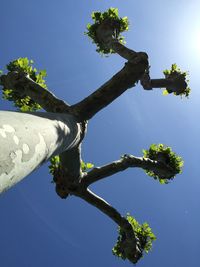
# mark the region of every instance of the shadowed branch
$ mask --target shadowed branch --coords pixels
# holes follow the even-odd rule
[[[165,179],[169,178],[170,179],[173,175],[174,177],[174,172],[172,168],[168,165],[162,162],[157,161],[146,158],[140,157],[136,157],[132,155],[126,155],[121,157],[121,159],[113,162],[104,166],[95,168],[88,172],[87,174],[82,181],[82,184],[87,187],[91,184],[107,177],[115,174],[119,172],[123,171],[128,168],[132,168],[136,167],[156,173],[161,177],[165,177]]]
[[[21,73],[15,71],[11,72],[10,71],[7,75],[3,75],[0,77],[1,85],[6,89],[11,89],[15,91],[19,94],[20,98],[23,98],[24,96],[28,96],[41,106],[42,108],[48,112],[58,112],[60,113],[65,112],[69,112],[69,105],[64,102],[64,101],[59,99],[53,94],[49,91],[34,81],[27,75],[25,73]]]
[[[79,193],[75,193],[75,195],[83,199],[90,204],[94,206],[113,220],[120,228],[124,233],[124,237],[125,239],[123,245],[123,249],[126,256],[124,256],[128,258],[134,263],[135,263],[140,259],[142,255],[142,251],[140,241],[136,236],[132,227],[128,220],[124,217],[122,217],[120,213],[108,203],[103,199],[98,196],[88,189],[83,191]]]

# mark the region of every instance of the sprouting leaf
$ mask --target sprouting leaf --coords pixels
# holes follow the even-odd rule
[[[95,166],[91,163],[86,163],[86,168],[89,169],[93,168]]]
[[[163,72],[165,76],[165,78],[170,80],[172,83],[173,84],[164,90],[163,95],[167,95],[167,91],[169,93],[173,93],[174,95],[178,95],[188,97],[190,93],[191,89],[188,87],[188,83],[189,81],[187,78],[188,72],[182,71],[180,69],[176,64],[172,64],[171,69],[169,70],[164,70]]]
[[[97,30],[100,24],[104,23],[106,21],[107,24],[111,29],[115,38],[117,38],[119,42],[123,44],[125,43],[124,38],[121,34],[123,32],[128,30],[128,24],[129,26],[128,17],[120,18],[118,14],[118,9],[114,8],[109,8],[107,11],[103,12],[93,12],[92,14],[92,18],[94,22],[91,26],[91,24],[87,24],[87,29],[88,31],[84,33],[89,36],[88,37],[92,39],[92,42],[96,44],[98,46],[97,47],[96,51],[101,54],[105,54],[106,55],[111,53],[115,53],[114,50],[106,46],[103,42],[99,41],[97,34]]]
[[[46,77],[47,75],[47,74],[46,70],[43,70],[39,71],[39,73],[42,77]]]
[[[168,95],[170,93],[166,90],[164,90],[163,93],[163,95]]]
[[[140,253],[138,256],[134,255],[135,249],[135,242],[131,242],[131,240],[126,235],[125,231],[120,227],[118,229],[119,237],[118,235],[117,242],[112,250],[113,254],[123,259],[123,260],[128,259],[130,262],[135,264],[142,257],[144,252],[148,253],[152,248],[152,242],[156,240],[156,237],[147,223],[140,224],[136,219],[129,214],[127,214],[126,218],[132,227],[132,229],[138,241],[137,246],[139,247]]]
[[[183,162],[182,158],[179,156],[174,152],[173,152],[171,148],[162,144],[157,144],[159,145],[153,144],[152,144],[149,149],[150,150],[143,150],[143,156],[144,158],[148,158],[155,161],[163,161],[168,165],[171,170],[172,173],[170,177],[168,176],[167,178],[160,175],[158,172],[150,170],[145,170],[146,174],[152,177],[156,180],[157,180],[162,184],[167,184],[168,182],[168,180],[172,180],[175,176],[177,174],[182,172]]]
[[[95,166],[91,163],[86,163],[83,161],[81,161],[81,169],[84,173],[85,172],[94,167]]]
[[[46,71],[44,70],[39,71],[35,68],[32,66],[34,62],[33,60],[29,60],[28,58],[19,58],[7,64],[7,70],[9,71],[13,71],[22,72],[28,74],[31,79],[36,82],[42,87],[47,89],[47,86],[45,82],[44,77],[46,77]],[[7,88],[3,88],[3,98],[10,101],[13,101],[15,106],[20,110],[23,112],[30,111],[35,111],[41,109],[41,106],[30,98],[29,96],[21,95],[20,92],[12,90],[13,89]]]

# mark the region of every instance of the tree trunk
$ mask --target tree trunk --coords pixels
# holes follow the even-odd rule
[[[76,147],[80,141],[80,126],[76,121],[75,117],[68,114],[39,112],[35,113],[24,113],[8,111],[0,111],[0,193],[8,189],[21,180],[42,164],[50,159],[51,157]]]

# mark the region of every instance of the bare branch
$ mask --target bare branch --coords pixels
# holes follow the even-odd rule
[[[176,85],[174,81],[175,80],[163,78],[161,79],[151,79],[150,76],[145,74],[140,81],[141,81],[141,84],[145,90],[152,90],[154,88],[160,88],[160,89],[164,88],[175,87]]]
[[[126,59],[130,62],[135,62],[136,58],[141,54],[141,55],[143,54],[144,56],[148,54],[144,53],[140,52],[142,53],[135,52],[135,51],[128,48],[124,45],[120,43],[117,39],[112,38],[112,40],[110,44],[110,45],[115,52],[119,55],[125,59]]]
[[[87,202],[96,207],[108,216],[116,223],[122,227],[127,227],[127,222],[125,218],[121,216],[121,214],[114,208],[108,203],[106,201],[95,194],[90,190],[88,189],[81,191],[80,195],[78,192],[78,197],[82,198],[83,199]],[[128,227],[129,229],[129,226]],[[130,229],[131,231],[131,228]]]
[[[24,74],[16,72],[10,72],[6,75],[2,75],[0,78],[1,85],[5,88],[8,89],[16,90],[17,92],[23,96],[29,96],[45,110],[48,112],[58,112],[60,113],[65,112],[69,112],[69,105],[62,100],[58,99],[56,96],[46,89],[42,87],[31,79],[31,78]]]
[[[115,38],[113,36],[113,29],[105,20],[97,29],[98,40],[103,43],[108,47],[112,49],[117,53],[128,61],[125,65],[125,67],[115,75],[108,81],[97,90],[93,93],[80,102],[72,106],[73,113],[78,116],[80,120],[87,120],[91,118],[99,111],[108,105],[128,89],[134,86],[143,75],[148,67],[148,55],[142,51],[138,53],[132,50],[127,48],[123,45]]]
[[[94,206],[109,217],[118,225],[125,231],[126,231],[127,237],[134,239],[135,239],[135,236],[131,226],[127,220],[114,208],[108,203],[103,199],[98,196],[91,191],[91,190],[88,189],[83,191],[79,194],[79,193],[75,195],[83,199],[90,204]]]
[[[104,166],[95,168],[88,172],[86,176],[85,175],[81,182],[85,187],[87,187],[91,184],[109,176],[113,175],[128,168],[138,167],[143,169],[152,171],[164,177],[170,177],[173,175],[173,171],[168,165],[163,163],[163,162],[154,161],[148,158],[136,157],[132,155],[126,155],[121,158],[121,159]]]
[[[126,238],[126,245],[129,245],[131,248],[131,253],[132,261],[136,263],[141,256],[142,255],[141,251],[141,247],[140,240],[136,237],[133,229],[131,225],[126,218],[123,217],[119,212],[103,199],[98,196],[92,192],[88,189],[85,190],[78,193],[76,191],[75,195],[83,199],[90,204],[94,206],[109,217],[124,231]],[[124,246],[124,250],[127,250],[126,246]]]
[[[93,117],[99,111],[104,108],[112,102],[128,89],[134,86],[136,82],[140,79],[148,65],[148,60],[142,56],[139,62],[137,57],[137,63],[131,63],[129,62],[125,64],[124,68],[115,75],[108,81],[97,90],[93,93],[80,102],[72,106],[71,106],[73,114],[80,118],[78,120],[87,120]]]

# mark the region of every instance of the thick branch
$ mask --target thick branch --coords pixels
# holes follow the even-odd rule
[[[97,34],[99,42],[104,44],[107,47],[113,50],[114,50],[114,52],[118,54],[122,57],[130,62],[135,62],[135,60],[139,53],[136,52],[128,48],[121,43],[120,43],[118,39],[114,37],[114,33],[109,21],[105,20],[98,28],[97,30]],[[142,53],[145,54],[147,53]]]
[[[68,151],[66,151],[59,155],[60,157],[60,166],[54,174],[54,182],[56,183],[56,187],[55,188],[56,192],[60,197],[64,199],[67,198],[70,193],[77,189],[82,174],[81,169],[81,155],[80,150],[81,152],[80,144],[79,146],[72,149]]]
[[[124,45],[120,43],[117,39],[112,38],[111,42],[110,43],[110,48],[111,46],[113,50],[119,55],[125,59],[126,59],[131,62],[133,61],[134,62],[139,53],[135,52],[135,51],[128,48]]]
[[[150,84],[151,88],[164,88],[173,87],[175,85],[173,80],[168,79],[164,79],[164,78],[162,79],[152,79],[150,80]]]
[[[129,238],[133,238],[135,239],[134,233],[131,226],[127,220],[123,217],[122,217],[120,213],[108,203],[106,201],[95,194],[88,189],[87,189],[79,193],[75,193],[75,195],[83,199],[90,204],[94,206],[109,217],[118,225],[124,230]]]
[[[173,77],[169,77],[160,79],[151,79],[149,73],[148,69],[141,78],[140,80],[141,84],[145,90],[150,90],[154,88],[166,88],[169,93],[175,92],[177,94],[182,94],[187,87],[187,84],[185,80],[185,76],[183,75],[179,75],[179,73]]]
[[[141,257],[141,255],[142,257],[140,240],[136,237],[133,229],[131,225],[128,221],[128,220],[121,216],[119,212],[103,199],[96,195],[88,189],[83,191],[82,191],[75,195],[83,199],[90,204],[94,206],[109,217],[119,226],[124,233],[125,234],[124,247],[123,247],[126,257],[129,256],[129,260],[131,257],[132,262],[136,263]]]
[[[16,90],[22,97],[27,96],[29,96],[45,110],[48,112],[58,112],[60,113],[65,112],[69,112],[69,105],[62,100],[58,99],[56,96],[46,89],[42,87],[26,75],[21,73],[14,72],[10,72],[6,75],[2,75],[0,78],[0,82],[3,87],[7,89],[9,89]]]
[[[93,183],[98,181],[102,179],[115,174],[128,168],[134,167],[138,167],[143,169],[152,171],[155,173],[159,174],[159,176],[164,177],[167,179],[167,177],[171,177],[173,175],[173,171],[168,165],[161,162],[150,160],[152,159],[135,157],[131,155],[124,155],[120,160],[116,161],[104,166],[95,168],[88,172],[86,176],[82,179],[81,183],[86,187]]]
[[[80,186],[80,181],[82,177],[83,174],[81,170],[81,143],[86,133],[87,128],[87,124],[83,122],[84,123],[80,123],[80,139],[78,139],[78,135],[74,140],[74,143],[78,144],[73,148],[69,150],[65,151],[59,155],[60,159],[60,168],[59,168],[57,173],[54,174],[54,181],[56,184],[56,193],[62,198],[67,198],[70,193],[77,189],[78,186]]]
[[[147,54],[142,52],[138,53],[132,50],[127,48],[123,45],[115,38],[113,38],[113,29],[109,25],[108,21],[106,21],[100,25],[97,30],[97,34],[99,41],[103,43],[108,47],[112,49],[117,53],[128,61],[125,65],[125,67],[115,75],[108,81],[97,90],[93,93],[80,102],[71,107],[74,114],[78,116],[80,120],[87,120],[91,118],[99,111],[108,105],[128,89],[134,86],[137,81],[143,76],[145,72],[148,67],[148,58]]]
[[[134,63],[126,63],[124,68],[115,75],[108,81],[97,90],[93,93],[80,102],[72,106],[71,107],[74,114],[78,116],[80,120],[87,120],[93,117],[95,114],[108,105],[128,89],[134,86],[135,84],[141,77],[144,74],[145,70],[148,66],[148,61],[146,56],[145,60],[143,53],[140,59],[140,62]]]
[[[144,89],[149,90],[153,89],[154,88],[171,88],[176,87],[177,84],[176,81],[175,81],[171,79],[161,78],[163,79],[150,79],[150,76],[149,79],[147,77],[143,77],[141,80],[141,85],[142,85]]]
[[[87,202],[96,207],[108,216],[116,223],[122,227],[124,227],[126,224],[126,219],[122,217],[120,213],[108,203],[106,201],[95,194],[88,189],[85,190],[81,192],[82,193],[77,196],[83,199]]]

